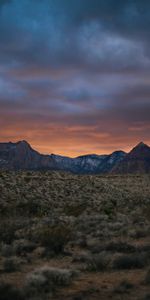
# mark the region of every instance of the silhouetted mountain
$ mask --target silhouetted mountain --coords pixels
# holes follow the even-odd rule
[[[10,142],[8,143],[0,143],[0,169],[11,170],[56,170],[67,171],[78,174],[91,174],[116,173],[150,173],[150,147],[142,143],[139,144],[128,154],[122,151],[116,151],[109,155],[98,155],[94,154],[81,156],[75,158],[71,158],[63,156],[53,154],[49,155],[43,155],[34,150],[26,141],[22,141],[15,143]]]
[[[120,163],[115,166],[114,167],[112,171],[112,172],[117,173],[127,174],[128,173],[150,173],[150,147],[142,142],[141,142],[128,153]]]
[[[0,143],[0,167],[1,169],[14,170],[26,170],[47,169],[51,167],[53,167],[53,162],[48,155],[42,155],[37,152],[37,151],[33,150],[29,144],[25,141],[20,141],[16,143],[8,142],[10,143]]]

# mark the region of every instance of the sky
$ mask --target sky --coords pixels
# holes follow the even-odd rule
[[[95,153],[99,154],[108,153],[118,149],[129,151],[133,146],[141,141],[150,144],[150,36],[149,32],[150,24],[150,1],[146,0],[37,0],[0,0],[0,142],[26,140],[37,150],[42,153],[67,155],[72,157],[88,153]]]

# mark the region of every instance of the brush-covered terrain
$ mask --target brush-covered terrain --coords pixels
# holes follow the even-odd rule
[[[150,300],[150,175],[110,176],[83,176],[54,172],[0,172],[0,300],[46,300],[50,299],[65,300],[104,300],[111,299]]]

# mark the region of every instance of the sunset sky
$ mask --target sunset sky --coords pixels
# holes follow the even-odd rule
[[[140,141],[150,144],[150,0],[0,0],[0,142],[26,140],[37,150],[42,153],[55,153],[64,155],[75,156],[87,153],[110,153],[115,150],[120,149],[127,151]]]

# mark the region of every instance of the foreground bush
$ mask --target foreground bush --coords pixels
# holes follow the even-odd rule
[[[41,268],[34,271],[27,276],[25,286],[25,293],[27,296],[34,295],[43,295],[47,293],[51,293],[51,294],[59,287],[69,285],[75,274],[72,270],[62,269],[45,266]]]
[[[150,285],[150,270],[149,270],[146,275],[145,282],[146,284]]]
[[[25,239],[21,239],[19,240],[15,240],[13,244],[13,246],[15,254],[20,256],[25,254],[28,253],[32,252],[36,247],[36,244],[32,242]]]
[[[6,220],[1,221],[0,226],[0,241],[6,244],[10,244],[14,241],[15,237],[15,233],[18,228],[18,225],[15,220],[11,219],[11,220],[6,219]]]
[[[126,280],[124,280],[114,289],[114,293],[125,294],[123,293],[128,293],[128,291],[134,287],[133,284]]]
[[[0,247],[1,253],[2,256],[5,257],[11,257],[14,253],[12,245],[9,245],[2,243]]]
[[[110,261],[110,257],[104,252],[105,253],[101,253],[96,255],[92,255],[92,256],[88,258],[87,263],[87,270],[90,271],[102,271],[106,270]]]
[[[10,273],[13,272],[20,270],[20,262],[17,257],[10,257],[12,258],[5,259],[3,263],[3,271],[6,272]]]
[[[0,282],[0,299],[3,300],[22,300],[25,298],[20,294],[22,293],[11,285],[7,283],[3,282]]]
[[[150,300],[150,294],[147,294],[144,298],[144,300]]]
[[[111,242],[106,246],[105,250],[108,251],[116,252],[125,253],[134,253],[136,250],[135,246],[129,244],[125,242],[117,241],[119,242]]]
[[[60,225],[56,226],[48,227],[50,226],[44,226],[41,228],[40,229],[38,233],[38,240],[41,245],[47,248],[48,248],[48,250],[52,251],[56,254],[62,253],[64,250],[65,245],[68,243],[71,237],[71,231],[69,227],[65,226],[59,226]]]
[[[146,264],[146,260],[144,256],[137,254],[133,255],[123,255],[118,257],[114,260],[113,265],[114,269],[134,269],[143,268]]]

